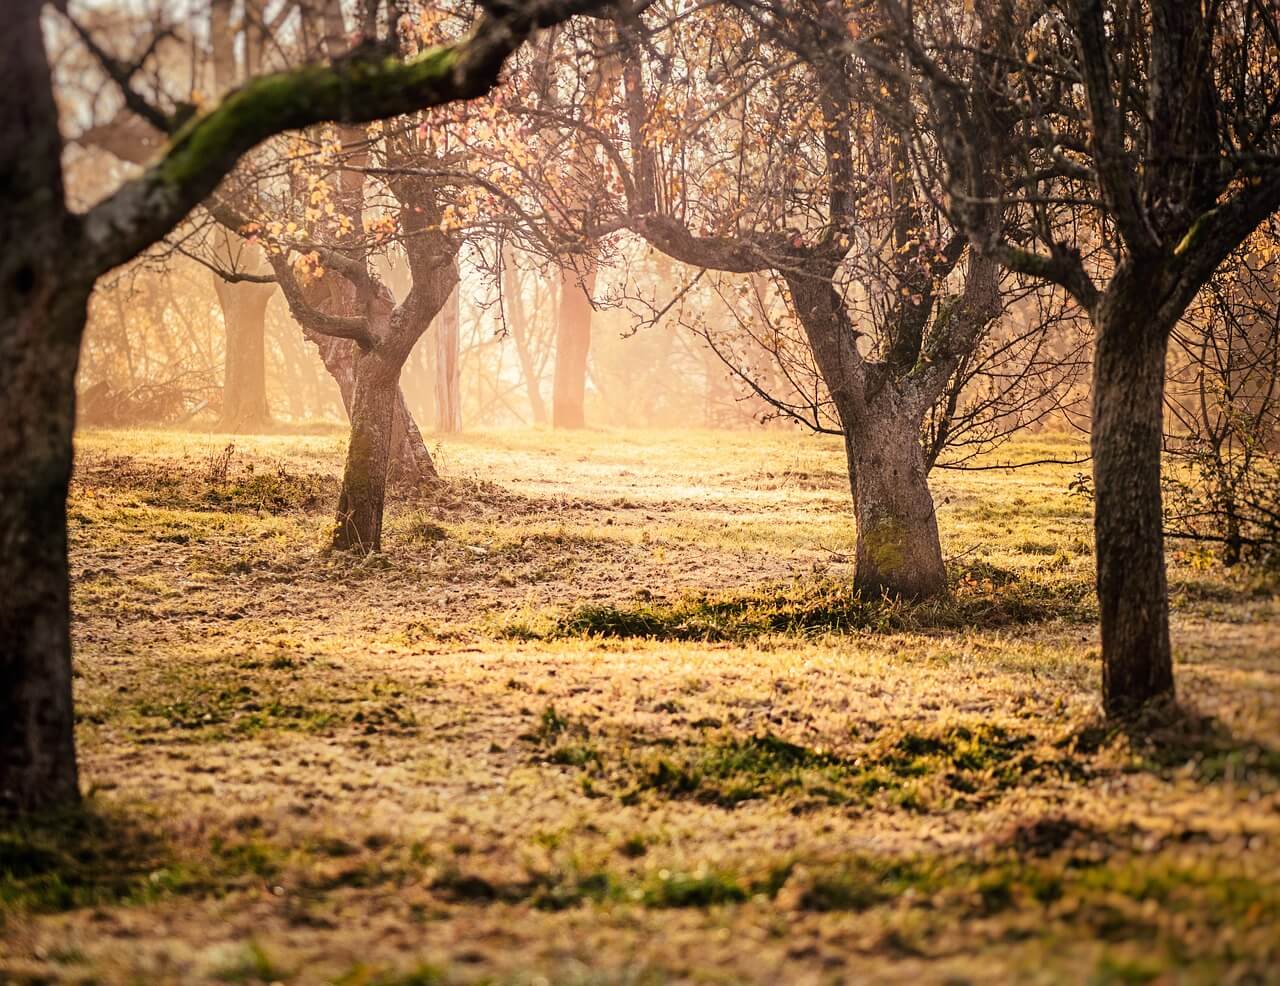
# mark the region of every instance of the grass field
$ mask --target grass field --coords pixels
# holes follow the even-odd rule
[[[442,441],[443,488],[396,494],[382,554],[359,560],[325,551],[345,439],[338,433],[253,438],[133,431],[81,433],[70,513],[84,813],[0,831],[0,983],[577,984],[754,983],[1280,983],[1280,601],[1276,584],[1174,551],[1170,572],[1181,706],[1131,734],[1101,725],[1089,505],[1067,491],[1078,465],[933,475],[953,598],[919,608],[849,595],[854,531],[839,443],[787,433],[491,432]],[[1035,439],[1001,451],[1000,459],[1072,458],[1081,448],[1067,439]]]

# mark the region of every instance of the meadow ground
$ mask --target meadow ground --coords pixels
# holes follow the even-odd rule
[[[1280,983],[1280,604],[1276,584],[1175,552],[1170,570],[1181,706],[1131,733],[1101,725],[1088,503],[1067,491],[1078,465],[933,476],[954,597],[926,607],[852,598],[847,590],[854,535],[839,444],[790,433],[606,433],[482,433],[442,442],[443,487],[396,494],[382,554],[359,560],[324,551],[345,441],[338,432],[243,439],[167,432],[81,433],[70,512],[83,812],[0,830],[0,983],[577,984],[754,983]],[[999,459],[1070,458],[1080,447],[1066,439],[1024,439]]]

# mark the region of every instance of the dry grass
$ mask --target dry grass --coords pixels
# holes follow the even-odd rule
[[[447,487],[399,494],[390,511],[385,555],[359,561],[323,551],[343,443],[339,434],[238,440],[223,469],[226,437],[142,431],[82,434],[72,506],[80,744],[91,799],[84,813],[0,832],[0,982],[388,984],[1280,982],[1280,612],[1275,587],[1176,557],[1171,571],[1179,679],[1185,706],[1139,736],[1099,728],[1088,509],[1065,492],[1074,467],[935,476],[954,599],[928,608],[854,599],[845,591],[854,537],[838,445],[786,434],[496,433],[451,440],[441,448]],[[1072,452],[1066,440],[1024,441],[1014,455]]]

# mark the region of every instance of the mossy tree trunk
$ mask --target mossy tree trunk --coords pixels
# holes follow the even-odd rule
[[[933,498],[927,479],[927,468],[921,442],[922,416],[907,410],[883,406],[868,414],[846,416],[846,447],[857,530],[854,587],[872,599],[884,595],[914,600],[946,595],[948,587]]]

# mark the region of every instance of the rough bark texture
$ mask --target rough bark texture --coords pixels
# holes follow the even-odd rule
[[[883,595],[916,599],[944,596],[948,588],[933,499],[929,489],[917,415],[884,409],[858,420],[855,416],[845,427],[857,531],[854,585],[866,596],[874,598]]]
[[[365,553],[381,550],[381,532],[387,479],[393,438],[393,410],[401,404],[398,386],[400,364],[389,366],[376,352],[360,355],[350,411],[351,429],[342,487],[337,512],[334,546],[342,550],[355,550]]]
[[[24,306],[16,311],[6,304],[0,312],[0,454],[5,464],[0,473],[0,585],[5,586],[0,608],[0,811],[29,811],[74,801],[78,796],[73,730],[69,620],[69,587],[65,511],[72,459],[77,322],[84,322],[88,285],[68,285],[48,268],[37,268]]]
[[[439,475],[421,434],[420,430],[408,408],[402,392],[397,384],[393,411],[391,441],[392,456],[390,466],[392,477],[407,482],[419,482],[437,479]],[[304,330],[304,335],[315,344],[326,369],[338,385],[344,407],[350,419],[352,414],[357,374],[359,347],[351,341],[321,335]]]
[[[274,284],[231,283],[215,278],[215,287],[223,313],[226,336],[226,355],[221,426],[226,430],[236,433],[249,433],[259,430],[270,423],[270,414],[266,391],[265,322],[267,306],[276,289]]]
[[[556,357],[553,388],[552,424],[558,428],[581,428],[585,426],[585,389],[591,336],[592,306],[589,293],[594,287],[594,273],[581,280],[571,269],[561,273],[561,300],[556,340]]]
[[[1104,706],[1109,715],[1123,715],[1150,700],[1173,692],[1161,496],[1161,464],[1163,397],[1167,335],[1164,326],[1156,323],[1142,278],[1135,277],[1131,290],[1109,291],[1094,314],[1098,335],[1094,357],[1092,449],[1096,500],[1095,525],[1098,594],[1102,637]]]
[[[819,275],[788,277],[794,305],[826,385],[839,412],[844,432],[857,529],[854,586],[874,598],[883,595],[915,599],[946,595],[947,583],[936,518],[920,438],[921,421],[929,403],[914,394],[904,395],[895,380],[881,379],[871,395],[867,386],[868,366],[856,353],[854,332],[841,298],[833,287],[829,269]]]
[[[65,507],[73,455],[74,381],[92,277],[77,273],[74,252],[67,244],[75,227],[64,212],[60,164],[60,144],[35,0],[19,0],[6,11],[6,26],[0,33],[0,243],[0,437],[0,659],[0,812],[27,812],[77,801],[78,783],[73,730],[68,570]]]

